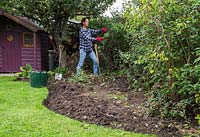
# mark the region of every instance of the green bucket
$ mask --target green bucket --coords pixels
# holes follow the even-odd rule
[[[46,86],[48,78],[48,76],[47,72],[43,72],[33,71],[31,72],[30,73],[30,83],[31,87],[37,88],[44,87]]]

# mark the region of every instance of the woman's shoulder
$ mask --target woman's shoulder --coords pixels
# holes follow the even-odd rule
[[[87,29],[82,27],[81,26],[80,31],[84,31],[85,32],[90,31],[90,29]]]

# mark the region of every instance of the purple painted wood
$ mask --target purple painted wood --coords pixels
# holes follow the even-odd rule
[[[20,41],[20,37],[21,37],[20,33],[8,32],[4,32],[2,38],[2,43],[1,41],[2,46],[3,58],[3,66],[1,70],[3,72],[15,72],[19,71],[19,67],[21,66],[21,49],[20,45],[21,45]],[[13,37],[13,40],[11,41],[12,38],[10,38],[10,42],[8,37]]]
[[[33,48],[22,48],[21,50],[23,54],[21,55],[24,56],[22,55],[29,56],[27,55],[34,56],[34,52]],[[41,56],[40,55],[40,53],[41,49],[39,48],[37,48],[37,55]]]
[[[49,69],[48,68],[48,45],[49,43],[48,34],[44,32],[37,32],[38,36],[38,47],[36,48],[26,48],[22,47],[23,32],[32,32],[32,31],[20,25],[5,17],[0,15],[0,72],[14,72],[19,71],[19,66],[25,66],[26,64],[30,64],[34,67],[32,68],[40,71]],[[7,42],[7,34],[13,34],[16,41],[12,43],[14,44],[9,44],[9,42]],[[7,25],[8,24],[12,24],[13,28],[10,30],[8,30]],[[36,44],[36,32],[34,35],[34,40]]]
[[[36,66],[37,66],[35,69],[34,58],[34,52],[33,48],[23,48],[21,49],[22,55],[22,65],[25,66],[23,65],[30,64],[33,68],[34,69],[40,71],[41,69],[41,57],[40,48],[37,48],[37,55],[36,53],[37,57],[37,62]]]
[[[36,33],[34,31],[33,40],[33,45],[34,49],[33,47],[34,51],[34,68],[37,68],[37,51],[36,38]]]
[[[22,60],[28,59],[29,60],[33,60],[34,63],[34,57],[32,56],[22,56]],[[39,54],[37,57],[37,62],[39,60],[40,61],[41,60]]]
[[[0,70],[3,66],[3,47],[2,36],[2,32],[0,32]]]

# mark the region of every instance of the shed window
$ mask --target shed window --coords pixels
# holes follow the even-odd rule
[[[32,32],[24,32],[23,35],[23,47],[33,47],[33,45],[34,41],[33,43],[34,37]],[[38,45],[37,40],[38,42],[37,34],[36,36],[36,45]]]

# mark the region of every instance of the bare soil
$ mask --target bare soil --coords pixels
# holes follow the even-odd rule
[[[146,110],[144,103],[147,99],[143,91],[137,92],[131,91],[128,87],[128,81],[124,78],[118,78],[113,80],[107,79],[106,81],[100,82],[97,80],[93,80],[93,82],[85,83],[72,83],[65,81],[58,81],[50,80],[47,85],[49,92],[48,97],[43,102],[44,105],[51,110],[66,116],[80,121],[84,121],[90,123],[124,130],[129,131],[140,133],[155,134],[161,137],[180,137],[184,134],[188,133],[192,134],[196,132],[195,128],[185,126],[185,123],[180,121],[167,119],[162,119],[158,117],[151,117],[147,115]]]

